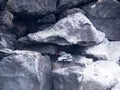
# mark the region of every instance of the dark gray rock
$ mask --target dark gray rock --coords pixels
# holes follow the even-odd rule
[[[12,22],[13,18],[13,14],[6,10],[4,11],[0,11],[0,31],[6,32],[4,31],[7,29],[9,29],[13,27],[13,20]]]
[[[38,33],[29,34],[25,37],[19,39],[20,42],[25,43],[29,43],[27,44],[35,42],[40,43],[52,43],[60,45],[70,45],[77,44],[85,46],[94,45],[100,43],[104,40],[105,36],[105,34],[97,30],[96,29],[93,25],[89,20],[89,19],[84,16],[84,14],[80,13],[75,13],[77,14],[72,14],[67,16],[66,18],[62,19],[55,24],[55,25],[48,28],[42,31],[36,32]]]
[[[85,68],[83,68],[79,66],[70,67],[59,69],[54,70],[53,72],[54,90],[71,90],[69,89],[74,90],[117,90],[113,88],[115,88],[115,87],[119,90],[117,87],[119,86],[119,83],[120,79],[119,81],[120,75],[119,77],[120,71],[120,66],[115,63],[107,61],[98,61],[90,65]]]
[[[49,57],[45,56],[43,56],[39,53],[31,51],[17,51],[19,50],[11,52],[12,54],[12,55],[5,57],[0,61],[0,81],[1,87],[0,85],[0,90],[51,90],[51,72],[51,65]]]
[[[15,49],[18,45],[17,41],[15,36],[11,34],[0,33],[0,49],[6,48],[11,49]]]
[[[119,23],[120,19],[120,2],[119,2],[116,0],[100,0],[96,3],[94,3],[84,6],[83,9],[86,13],[86,15],[91,21],[95,26],[97,29],[105,33],[107,38],[110,40],[120,40],[120,21]]]
[[[58,10],[64,10],[64,9],[72,7],[77,5],[82,4],[88,3],[92,1],[96,1],[94,0],[58,0],[58,7],[57,5]]]
[[[28,45],[21,48],[25,50],[30,50],[39,52],[43,54],[51,55],[55,55],[57,52],[57,46],[50,44],[38,44],[40,45],[35,44],[37,45],[33,44],[32,45]]]
[[[52,12],[56,10],[56,0],[33,0],[27,1],[29,0],[25,1],[27,0],[10,0],[7,2],[7,6],[8,10],[9,10],[15,13],[21,13],[19,14],[23,13],[21,14],[34,15],[44,15]]]
[[[9,0],[0,0],[0,10],[4,10],[7,2]]]
[[[43,18],[38,20],[38,22],[43,24],[54,23],[56,22],[56,18],[54,14],[50,14],[43,17]]]
[[[67,15],[74,14],[80,12],[84,14],[84,11],[78,8],[73,8],[71,9],[65,10],[65,11],[61,13],[59,19],[61,19],[67,16]]]

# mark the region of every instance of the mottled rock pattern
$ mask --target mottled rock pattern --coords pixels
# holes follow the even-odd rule
[[[12,52],[13,54],[9,56],[3,58],[0,62],[0,81],[1,87],[0,85],[0,90],[29,90],[27,89],[32,90],[51,90],[51,81],[50,83],[51,79],[50,75],[51,69],[51,65],[49,57],[45,56],[43,56],[39,53],[31,51],[20,51],[16,50],[18,51]]]
[[[120,41],[104,41],[104,42],[100,44],[95,46],[87,47],[84,49],[84,54],[87,56],[92,58],[96,60],[109,60],[115,62],[120,63],[119,60],[120,62],[120,50],[119,45],[120,47]]]
[[[101,0],[96,3],[94,3],[87,5],[83,8],[86,13],[86,15],[91,21],[95,26],[97,29],[105,33],[107,38],[110,40],[120,40],[120,21],[119,23],[120,19],[120,2],[119,2],[115,0]]]
[[[9,10],[15,13],[23,14],[32,15],[44,15],[52,12],[56,10],[56,0],[28,0],[30,1],[22,0],[8,0],[7,5],[8,10]]]
[[[111,89],[109,90],[114,90],[114,86],[116,86],[117,89],[120,80],[119,77],[120,79],[119,73],[120,75],[120,66],[115,63],[107,61],[100,61],[93,63],[94,64],[87,66],[89,67],[84,68],[78,67],[77,66],[65,68],[59,69],[57,69],[53,71],[54,81],[54,90],[70,90],[68,89],[75,90],[107,90]]]
[[[6,48],[11,49],[13,49],[17,48],[18,44],[17,42],[19,41],[17,41],[15,36],[10,34],[0,33],[0,49]]]
[[[4,30],[12,28],[14,25],[13,24],[13,20],[12,22],[13,18],[13,14],[6,10],[4,11],[0,11],[0,31],[3,31],[4,33]]]
[[[42,43],[52,43],[60,45],[68,45],[77,44],[85,46],[94,45],[99,43],[103,41],[105,37],[104,33],[101,32],[96,30],[96,29],[92,24],[84,15],[85,14],[80,13],[76,13],[76,14],[69,15],[65,18],[59,21],[53,26],[42,31],[36,32],[38,33],[28,34],[27,36],[20,39],[19,40],[20,42],[25,43],[35,42]]]

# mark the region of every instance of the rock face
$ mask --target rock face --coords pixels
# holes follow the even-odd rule
[[[11,49],[15,49],[17,46],[17,41],[14,35],[2,33],[0,33],[0,49],[6,48]]]
[[[80,4],[84,4],[95,0],[73,0],[75,1],[71,0],[58,0],[58,7],[56,8],[60,9],[64,10],[64,9],[72,7]]]
[[[44,15],[49,13],[55,11],[56,7],[56,0],[32,0],[28,1],[24,0],[8,0],[7,4],[7,8],[11,11],[15,13],[20,13],[30,15]]]
[[[87,46],[84,50],[84,54],[89,57],[93,58],[95,60],[108,60],[119,63],[120,57],[120,50],[119,45],[120,47],[120,42],[118,41],[110,41],[112,42],[108,41],[104,41],[104,42],[100,44],[93,47],[94,46],[88,47]]]
[[[13,20],[12,22],[13,18],[13,14],[6,10],[4,11],[0,11],[0,31],[5,31],[3,30],[9,29],[13,27]]]
[[[49,57],[45,56],[43,56],[39,53],[31,51],[17,51],[19,50],[12,52],[11,51],[12,55],[5,57],[0,61],[0,81],[1,87],[0,85],[0,90],[29,90],[27,89],[32,90],[51,90],[51,84],[50,79],[51,81],[50,75],[49,75],[51,71],[51,65]]]
[[[57,69],[53,71],[54,79],[54,90],[70,90],[68,89],[75,90],[114,90],[114,85],[118,90],[117,86],[118,88],[120,77],[119,78],[120,70],[120,65],[119,67],[116,63],[105,61],[100,61],[93,63],[94,64],[87,66],[89,67],[84,68],[78,67],[77,66],[60,69]]]
[[[29,42],[27,43],[31,42],[46,43],[52,43],[60,45],[68,45],[77,44],[85,46],[98,44],[99,43],[103,41],[105,37],[105,34],[101,32],[96,30],[96,29],[92,24],[84,15],[85,14],[80,13],[76,13],[76,14],[69,15],[65,18],[59,21],[53,26],[44,30],[45,31],[40,31],[36,33],[30,34],[27,35],[29,36],[19,39],[20,42],[25,42],[23,43]]]
[[[110,40],[120,40],[120,29],[119,31],[120,25],[120,21],[119,23],[120,19],[120,14],[119,16],[120,10],[120,2],[119,2],[115,0],[110,0],[112,1],[108,0],[101,0],[96,3],[91,4],[87,5],[83,8],[86,13],[87,16],[95,26],[97,29],[105,33],[107,38]]]

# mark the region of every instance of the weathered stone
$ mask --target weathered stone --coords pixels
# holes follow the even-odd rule
[[[13,18],[13,14],[6,10],[4,11],[0,11],[0,31],[3,31],[4,33],[4,30],[9,29],[13,27],[13,21],[12,23]]]
[[[12,52],[13,54],[9,56],[3,58],[0,62],[0,81],[1,87],[0,85],[0,90],[51,90],[51,74],[50,76],[51,70],[51,65],[49,57],[45,56],[43,56],[39,53],[31,51],[17,51],[19,50]]]
[[[64,9],[72,7],[77,5],[82,4],[88,3],[92,1],[96,1],[94,0],[58,0],[58,7],[57,5],[58,10],[64,10]]]
[[[105,33],[107,38],[110,40],[120,40],[120,21],[119,23],[120,19],[120,2],[119,2],[116,0],[100,0],[96,3],[94,3],[84,6],[83,9],[86,13],[86,15],[91,21],[95,26],[97,29]]]
[[[0,49],[6,48],[13,49],[14,49],[18,46],[17,41],[15,36],[10,34],[0,33]]]
[[[105,34],[101,32],[96,30],[96,29],[92,24],[84,15],[85,14],[79,13],[75,13],[77,14],[73,14],[69,15],[65,18],[59,21],[53,26],[50,27],[42,31],[36,32],[38,33],[29,34],[25,37],[19,39],[20,42],[25,43],[37,42],[38,43],[52,43],[60,45],[70,45],[77,44],[85,46],[94,45],[100,43],[104,40],[105,36]]]
[[[89,47],[87,47],[83,50],[85,55],[85,56],[93,58],[95,60],[109,60],[115,62],[120,63],[119,60],[120,62],[120,50],[119,45],[120,47],[120,42],[118,41],[108,41],[101,43],[101,44]]]
[[[85,68],[82,68],[78,66],[70,67],[59,69],[54,70],[53,73],[54,86],[54,90],[71,90],[69,89],[74,90],[114,90],[113,88],[119,84],[120,78],[119,73],[120,75],[120,66],[115,63],[106,61],[98,61],[90,65]]]
[[[80,12],[84,14],[85,12],[82,10],[78,8],[73,8],[71,9],[65,10],[65,11],[61,13],[59,19],[61,19],[65,17],[67,17],[67,15],[74,14]]]
[[[34,15],[44,15],[52,12],[56,10],[56,0],[33,0],[27,1],[29,0],[25,1],[27,0],[8,0],[7,5],[8,10],[9,10],[15,13],[21,13],[19,14],[23,13],[21,14]]]

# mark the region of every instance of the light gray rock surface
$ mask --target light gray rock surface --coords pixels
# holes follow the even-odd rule
[[[52,43],[60,45],[69,45],[78,44],[84,46],[94,45],[100,43],[104,40],[105,36],[105,34],[97,30],[96,29],[89,20],[90,19],[88,19],[83,15],[85,14],[79,13],[75,13],[77,14],[68,15],[66,18],[62,19],[55,24],[55,25],[48,28],[42,31],[37,32],[32,34],[29,34],[25,37],[19,39],[20,42],[25,43],[37,42],[38,43]]]
[[[112,62],[106,61],[98,61],[94,63],[86,67],[87,68],[82,68],[78,66],[71,67],[59,69],[57,69],[53,71],[54,81],[54,90],[71,90],[69,89],[74,90],[117,90],[118,88],[118,86],[120,79],[120,75],[119,77],[120,71],[120,66],[117,64]],[[117,89],[113,89],[116,87]]]
[[[50,60],[48,56],[43,56],[39,53],[32,51],[22,51],[24,50],[18,51],[20,50],[14,51],[10,51],[9,49],[9,53],[11,53],[11,55],[4,57],[0,62],[0,81],[1,87],[0,85],[0,90],[51,90],[51,75],[50,77],[51,69],[51,64]]]
[[[98,0],[98,2],[96,3],[89,4],[83,7],[83,9],[86,13],[86,15],[97,29],[105,33],[107,38],[110,40],[120,40],[120,21],[119,23],[120,19],[120,2],[119,2],[116,0]]]
[[[86,56],[90,57],[96,60],[109,60],[115,62],[120,63],[119,60],[120,62],[120,41],[104,41],[104,42],[98,45],[93,46],[89,47],[86,47],[84,50],[85,57]]]
[[[15,49],[18,45],[18,41],[17,41],[15,36],[11,34],[0,33],[0,49],[6,48],[11,49]]]

